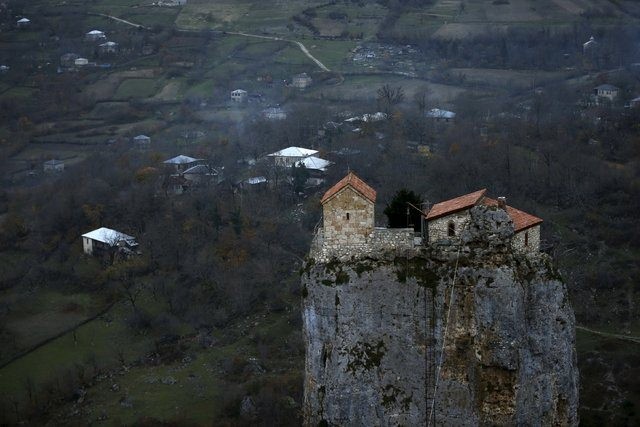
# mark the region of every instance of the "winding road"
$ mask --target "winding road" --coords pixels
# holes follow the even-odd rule
[[[311,54],[308,50],[301,42],[293,40],[289,40],[284,38],[273,36],[269,36],[252,34],[241,32],[233,32],[227,31],[223,33],[226,34],[237,35],[241,36],[279,41],[283,41],[291,43],[296,44],[305,55],[309,58],[323,71],[329,71],[331,70],[327,67],[319,60]]]
[[[303,53],[310,59],[323,71],[330,72],[329,68],[325,66],[322,62],[312,55],[306,47],[300,42],[295,40],[291,40],[275,36],[270,36],[246,33],[242,32],[221,31],[218,33],[225,35],[233,35],[277,41],[283,41],[297,45]],[[91,15],[99,16],[114,20],[137,28],[149,30],[150,28],[111,15],[99,13],[88,13]]]

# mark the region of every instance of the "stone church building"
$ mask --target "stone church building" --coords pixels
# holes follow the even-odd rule
[[[346,259],[356,256],[360,257],[383,250],[402,250],[416,248],[424,243],[420,236],[416,236],[412,228],[395,228],[375,227],[375,214],[376,190],[368,185],[353,172],[349,172],[346,176],[328,190],[321,199],[323,211],[323,226],[314,237],[311,254],[320,261],[325,261],[331,258]],[[475,206],[481,205],[495,207],[506,211],[514,226],[514,235],[511,241],[514,252],[535,254],[540,250],[540,224],[544,220],[507,205],[505,198],[492,199],[486,196],[486,188],[468,194],[435,204],[427,213],[423,213],[427,222],[427,241],[431,243],[444,240],[457,241],[470,220],[470,210]]]

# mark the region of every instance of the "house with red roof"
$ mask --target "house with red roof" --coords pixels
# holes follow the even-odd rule
[[[523,253],[534,253],[540,250],[540,225],[543,221],[542,219],[530,214],[507,205],[505,198],[501,197],[496,200],[486,196],[486,188],[471,193],[438,203],[431,208],[426,216],[429,241],[433,242],[445,239],[456,239],[464,229],[470,220],[470,209],[478,205],[493,206],[506,211],[513,223],[514,229],[514,236],[512,240],[512,246],[515,251]]]
[[[324,239],[325,245],[347,245],[352,246],[360,244],[364,245],[374,228],[374,209],[376,198],[376,191],[352,172],[349,172],[346,176],[328,190],[327,190],[322,198]]]

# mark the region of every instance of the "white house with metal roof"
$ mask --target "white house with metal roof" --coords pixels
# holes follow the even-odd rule
[[[28,18],[24,17],[23,17],[16,22],[16,26],[19,28],[25,28],[29,26],[31,22]]]
[[[177,173],[182,173],[187,170],[199,164],[204,159],[199,159],[184,155],[180,155],[164,161],[163,163],[168,166],[173,167]]]
[[[151,139],[148,135],[141,134],[134,137],[133,138],[133,145],[140,149],[145,149],[149,148],[151,143]]]
[[[313,155],[318,154],[317,150],[310,149],[299,147],[292,146],[267,155],[267,157],[272,158],[276,166],[285,167],[290,167],[300,161]]]
[[[450,111],[437,108],[433,108],[428,111],[425,114],[426,117],[438,121],[442,121],[449,122],[454,120],[456,116],[455,112]]]
[[[297,166],[304,166],[307,170],[313,171],[326,172],[327,168],[333,164],[333,163],[324,159],[315,156],[311,156],[303,159],[296,163]]]
[[[598,101],[607,100],[611,103],[617,99],[619,92],[619,88],[613,85],[609,84],[603,84],[594,88],[594,93]]]
[[[102,40],[106,38],[106,36],[104,32],[99,30],[91,30],[85,34],[85,40],[88,41],[97,41]]]
[[[138,244],[134,237],[106,227],[102,227],[82,235],[83,247],[84,253],[90,255],[95,255],[102,251],[107,251],[119,246],[124,249],[131,250],[138,246]]]
[[[116,53],[118,48],[118,43],[112,41],[108,41],[99,45],[100,51],[103,53]]]
[[[241,89],[236,89],[231,92],[231,100],[235,102],[241,103],[247,100],[248,94],[249,93],[245,90]]]

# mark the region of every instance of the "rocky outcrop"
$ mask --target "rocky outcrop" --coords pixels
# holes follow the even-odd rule
[[[578,373],[576,364],[574,318],[564,285],[546,255],[528,256],[515,254],[508,248],[514,230],[506,213],[494,208],[478,207],[472,209],[471,222],[461,236],[462,245],[446,242],[419,249],[371,253],[365,258],[319,263],[310,258],[302,272],[303,317],[306,346],[304,417],[306,425],[428,425],[472,425],[574,425],[578,423]]]

